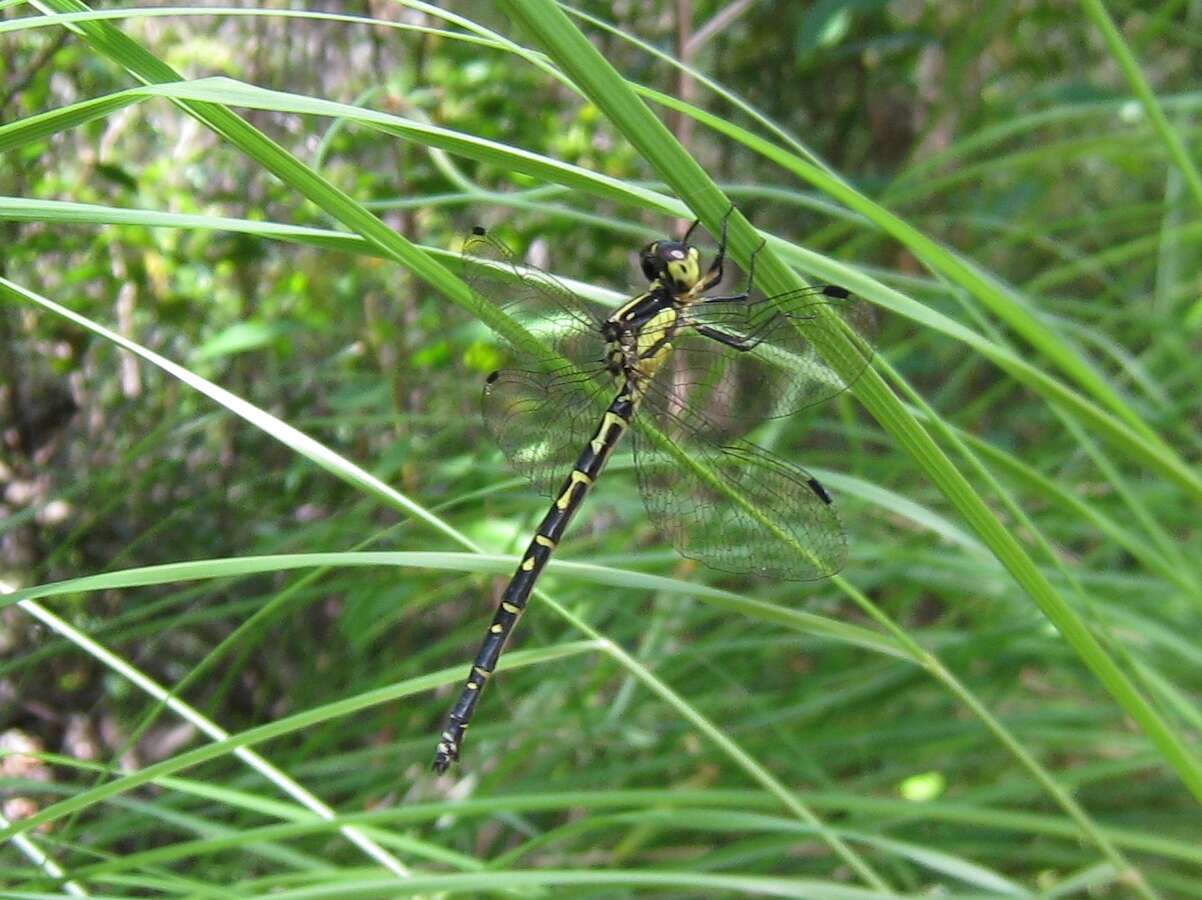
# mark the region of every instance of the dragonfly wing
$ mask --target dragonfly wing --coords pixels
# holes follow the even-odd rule
[[[536,369],[506,369],[491,374],[484,385],[483,414],[487,428],[515,470],[529,479],[535,488],[545,496],[554,496],[582,449],[593,436],[605,403],[599,386],[593,379],[575,374],[557,374]]]
[[[761,299],[701,302],[688,308],[686,321],[692,326],[681,330],[671,357],[657,380],[688,393],[690,406],[701,411],[724,434],[738,433],[745,423],[789,415],[825,402],[848,388],[865,371],[873,352],[867,336],[872,332],[871,306],[835,287],[813,287]],[[858,354],[843,376],[825,362],[813,343],[819,333],[849,327]],[[747,349],[729,346],[731,341]]]
[[[598,319],[589,305],[550,274],[532,266],[523,265],[503,243],[479,229],[466,240],[462,258],[464,279],[475,292],[508,313],[562,358],[551,362],[510,347],[508,367],[489,376],[485,386],[482,405],[485,424],[514,469],[528,478],[540,493],[552,496],[592,434],[609,398],[599,399],[599,391],[611,389],[611,380],[600,371],[606,353]]]
[[[495,237],[478,228],[466,239],[462,253],[462,272],[465,282],[478,294],[504,310],[533,333],[544,331],[599,334],[601,314],[551,274],[534,266],[523,264],[507,246]]]
[[[664,430],[654,434],[642,426],[634,428],[634,448],[639,484],[651,520],[667,536],[680,554],[722,571],[803,581],[828,577],[843,568],[847,554],[846,536],[828,493],[810,473],[747,441],[735,440],[720,444],[689,437],[687,451]]]

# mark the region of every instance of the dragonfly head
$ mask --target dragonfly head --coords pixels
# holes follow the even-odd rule
[[[700,254],[696,248],[684,242],[667,240],[653,242],[644,247],[640,255],[640,262],[643,273],[648,280],[653,282],[658,281],[674,293],[683,293],[692,289],[701,278]]]

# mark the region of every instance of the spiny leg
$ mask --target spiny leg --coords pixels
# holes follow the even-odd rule
[[[719,329],[704,325],[696,325],[695,330],[704,336],[719,342],[739,352],[747,352],[752,350],[762,342],[762,338],[737,337]]]
[[[733,203],[724,216],[717,251],[708,271],[698,284],[697,293],[702,293],[718,285],[723,277],[728,235],[729,220],[735,209]],[[707,298],[707,300],[722,301],[734,301],[746,299],[751,292],[754,282],[754,272],[757,257],[766,244],[766,239],[762,239],[760,244],[751,256],[748,275],[747,286],[743,292],[719,297]]]
[[[751,256],[746,288],[742,291],[734,294],[706,297],[701,300],[702,303],[742,301],[748,299],[754,284],[754,274],[757,257],[766,245],[766,239],[761,239],[760,244]],[[721,279],[726,237],[724,219],[723,235],[718,254],[702,282],[706,286],[702,291],[716,285]],[[715,278],[715,269],[717,273]]]
[[[729,219],[735,208],[733,202],[723,217],[721,231],[717,251],[708,271],[701,281],[699,292],[703,292],[719,284],[723,277],[725,259],[727,243],[727,231]]]
[[[727,223],[735,208],[734,203],[731,204],[723,217],[719,253],[723,251],[726,241],[726,231]],[[701,223],[701,219],[695,219],[681,239],[681,243],[689,243],[692,234]]]
[[[744,292],[745,295],[750,295],[754,285],[754,275],[757,258],[766,245],[766,238],[762,238],[760,243],[750,258],[747,285]]]

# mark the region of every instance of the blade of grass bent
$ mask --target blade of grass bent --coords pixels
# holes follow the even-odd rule
[[[855,384],[854,393],[878,421],[917,462],[1047,616],[1120,705],[1136,721],[1195,796],[1202,802],[1202,764],[1175,730],[1164,720],[1094,637],[1084,622],[1061,596],[921,425],[905,409],[871,367]],[[500,0],[507,14],[537,41],[712,231],[716,234],[732,206],[705,171],[685,151],[607,61],[551,0]],[[757,272],[769,293],[802,287],[796,277],[768,247],[757,258]],[[822,355],[838,372],[849,372],[857,351],[849,337],[834,329],[813,341]],[[736,209],[727,220],[730,253],[744,267],[761,242],[749,223]]]
[[[450,526],[381,481],[298,430],[184,368],[56,303],[0,277],[0,292],[25,302],[32,302],[80,325],[158,366],[193,388],[207,395],[337,476],[408,512],[473,552],[480,553],[481,548]],[[777,797],[784,806],[816,830],[849,865],[873,878],[877,877],[854,849],[848,846],[782,783],[732,739],[636,659],[541,590],[536,590],[535,595],[563,618],[594,640],[596,644],[709,738],[740,767]],[[86,793],[90,796],[107,786],[100,786]],[[63,812],[71,812],[79,806],[64,807]],[[0,829],[0,841],[7,834]]]
[[[1148,82],[1144,77],[1139,65],[1110,16],[1102,0],[1080,0],[1080,5],[1098,29],[1132,89],[1142,104],[1154,129],[1164,144],[1166,151],[1185,179],[1196,202],[1202,207],[1202,178],[1181,138],[1167,118]]]
[[[17,602],[24,611],[57,633],[66,637],[89,654],[153,697],[169,706],[173,711],[216,743],[231,738],[229,733],[189,705],[170,695],[168,691],[137,669],[33,600],[23,599]],[[327,821],[336,817],[336,812],[298,782],[262,756],[244,746],[233,748],[233,753],[244,763],[311,812]],[[411,871],[394,856],[356,827],[344,827],[339,829],[346,839],[360,848],[369,857],[399,878],[409,878]],[[30,818],[0,829],[0,840],[6,835],[12,837],[34,826]],[[10,589],[0,583],[0,593],[8,593]],[[51,806],[41,812],[45,813],[55,807]]]

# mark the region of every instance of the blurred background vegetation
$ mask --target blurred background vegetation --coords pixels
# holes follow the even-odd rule
[[[766,893],[798,897],[899,895],[1202,896],[1196,760],[1173,757],[1109,694],[927,473],[850,396],[756,436],[829,480],[851,540],[843,581],[795,585],[723,576],[678,558],[646,519],[625,453],[585,507],[560,555],[599,569],[549,572],[547,592],[637,662],[628,664],[537,599],[516,633],[514,662],[485,696],[461,766],[444,780],[427,772],[432,743],[513,561],[483,561],[347,472],[336,477],[275,423],[249,422],[172,374],[13,291],[32,291],[221,387],[360,467],[494,554],[519,552],[546,503],[509,471],[479,422],[479,387],[500,346],[489,330],[231,143],[167,99],[147,97],[40,131],[35,118],[139,85],[97,38],[42,19],[33,4],[0,2],[0,361],[0,591],[0,669],[0,813],[37,827],[4,831],[0,883],[16,890],[130,895],[523,890],[575,895]],[[665,59],[682,59],[791,136],[876,207],[855,210],[734,138],[659,105],[654,110],[756,226],[872,281],[878,357],[930,405],[916,413],[1139,693],[1139,703],[1188,749],[1200,731],[1199,408],[1202,336],[1196,148],[1202,2],[1109,2],[1117,43],[1097,2],[936,3],[917,0],[817,0],[805,2],[582,2],[573,19],[622,75],[787,146],[777,132]],[[281,93],[364,107],[480,138],[659,192],[658,175],[597,107],[476,27],[534,46],[492,3],[309,2],[307,19],[265,0],[156,17],[135,14],[105,22],[188,79],[222,76]],[[349,119],[239,107],[234,112],[451,269],[463,233],[481,223],[555,274],[626,293],[636,284],[633,250],[687,221],[630,198],[531,173],[501,149],[447,154],[436,138],[381,132]],[[892,297],[915,300],[1076,392],[1056,353],[1078,360],[1107,387],[1091,396],[1136,436],[1128,443]],[[889,229],[884,210],[971,265],[1052,343],[1043,345]],[[1155,92],[1184,161],[1140,100],[1123,48]],[[195,715],[256,746],[236,752]],[[56,581],[111,575],[37,600]],[[354,559],[359,549],[442,555]],[[133,668],[175,694],[170,702],[134,677]],[[201,562],[140,577],[131,568]],[[676,693],[657,695],[644,672]]]

